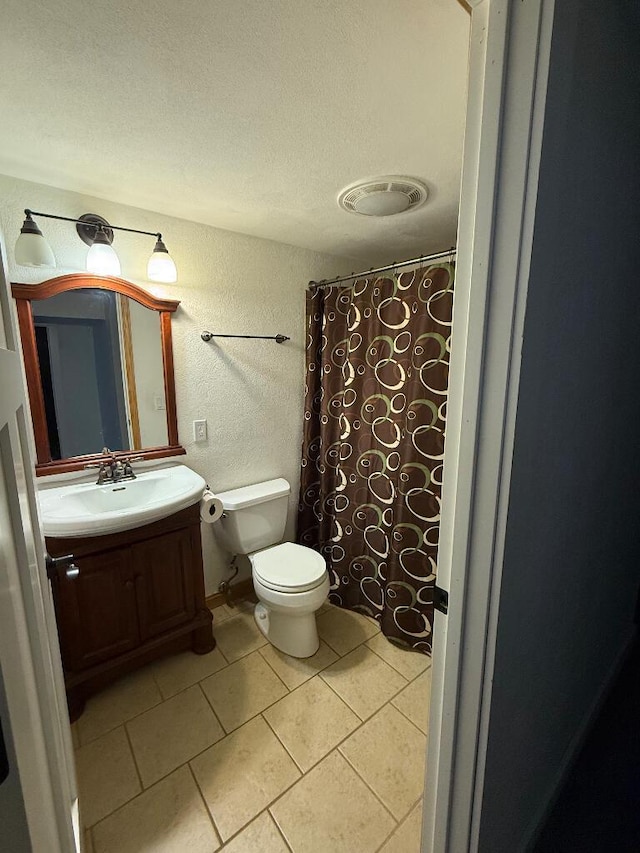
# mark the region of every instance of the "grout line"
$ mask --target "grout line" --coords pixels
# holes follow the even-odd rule
[[[239,829],[237,830],[224,841],[221,839],[223,848],[228,844],[235,840],[249,825],[260,818],[261,816],[266,814],[274,823],[279,833],[282,837],[288,849],[292,851],[292,849],[284,837],[277,823],[269,811],[269,806],[266,806]]]
[[[123,724],[134,760],[134,764],[141,784],[141,790],[127,801],[123,803],[91,825],[92,829],[104,820],[111,816],[132,802],[150,791],[157,785],[164,781],[170,776],[186,766],[191,765],[189,763],[199,757],[213,746],[221,742],[226,735],[213,742],[195,755],[173,768],[162,776],[155,780],[146,788],[142,785],[142,781],[138,769],[134,751],[130,742],[128,732],[125,724]],[[90,827],[84,827],[86,830]],[[79,795],[82,796],[82,791]]]
[[[221,668],[222,669],[226,668],[227,666],[231,665],[231,663],[224,654],[224,653],[221,648],[218,641],[216,639],[216,647],[220,653],[222,657],[223,661],[225,661],[226,666]]]
[[[333,691],[349,708],[352,712],[364,722],[365,722],[372,718],[384,705],[388,704],[400,694],[411,682],[405,682],[398,691],[393,694],[378,708],[371,714],[365,718],[362,718],[360,714],[355,710],[345,697],[341,696],[339,692],[322,676],[322,673],[319,673],[323,680]]]
[[[138,764],[130,735],[127,728],[126,723],[122,725],[123,727],[127,741],[132,757],[134,765],[141,788],[141,792],[145,790],[145,787],[142,781],[141,773]]]
[[[165,697],[159,683],[153,670],[157,668],[153,663],[149,668],[149,672],[158,692],[161,697],[161,701],[165,701]],[[164,660],[161,658],[157,660]]]
[[[259,716],[266,710],[276,704],[283,699],[290,693],[292,692],[284,683],[278,676],[278,680],[282,683],[284,687],[287,692],[284,696],[279,697],[269,704],[238,725],[228,731],[225,726],[216,714],[216,718],[220,724],[226,736],[227,736],[239,730],[243,726],[252,720]],[[211,702],[209,701],[205,691],[201,688],[215,715],[215,710]],[[249,654],[257,654],[260,650],[256,650]],[[264,659],[261,655],[260,657],[268,666],[268,662],[264,660]],[[198,682],[198,685],[201,686],[201,682]]]
[[[76,721],[73,725],[78,726],[77,730],[78,740],[78,747],[74,749],[74,753],[83,747],[95,742],[104,736],[116,730],[119,726],[123,726],[127,723],[147,712],[157,707],[167,700],[162,698],[152,705],[137,713],[132,716],[126,718],[115,724],[110,728],[97,735],[92,737],[84,742],[81,735],[79,723],[82,715]],[[163,697],[162,691],[158,687],[158,691],[161,697]],[[117,681],[112,683],[117,685]],[[99,693],[93,695],[102,695]],[[84,710],[83,714],[87,712]]]
[[[293,848],[291,844],[288,840],[283,829],[278,822],[275,816],[271,811],[271,806],[269,806],[267,810],[268,810],[269,814],[285,844],[289,851],[293,852]]]
[[[264,646],[263,646],[256,650],[260,655],[262,659],[267,665],[271,671],[275,674],[279,681],[283,684],[289,694],[298,687],[292,689],[286,684],[282,678],[261,652],[262,648],[265,648],[268,643]],[[280,697],[281,699],[286,697]]]
[[[390,811],[381,800],[380,798],[351,765],[338,749],[334,747],[299,778],[278,795],[267,807],[274,821],[287,842],[286,836],[283,829],[281,829],[275,816],[271,810],[290,790],[302,781],[325,760],[329,758],[334,752],[340,757],[344,759],[351,768],[371,792],[384,809],[390,816],[394,824],[392,832],[396,829],[399,823]],[[287,844],[292,850],[291,845]]]
[[[186,765],[193,780],[197,790],[203,803],[207,814],[213,827],[215,833],[222,847],[226,843],[223,839],[219,829],[216,824],[215,820],[193,769],[188,761]]]
[[[285,683],[289,691],[292,692],[302,686],[302,685],[318,675],[325,670],[340,660],[339,656],[337,660],[327,663],[320,667],[314,672],[310,674],[301,682],[293,687],[290,687]],[[267,642],[264,646],[261,646],[258,650],[261,654],[261,655],[270,666],[283,681],[284,680],[263,653],[263,650],[276,647]],[[337,654],[321,637],[321,643],[324,643],[332,653]],[[299,659],[294,658],[294,660],[311,660],[311,658]]]
[[[215,740],[214,743],[220,742],[226,735],[226,731],[221,721],[216,713],[208,696],[206,692],[202,686],[202,680],[193,685],[199,687],[202,694],[216,721],[224,733],[223,738],[219,738],[216,742]]]
[[[285,836],[284,832],[275,818],[270,811],[268,807],[265,811],[267,811],[270,818],[274,824],[287,849],[293,853],[293,849]]]
[[[415,722],[408,717],[408,715],[395,705],[392,706],[424,737],[428,738],[429,734],[429,729],[427,725],[427,732],[423,731]],[[391,699],[389,703],[391,705]]]
[[[265,716],[262,712],[260,715],[268,727],[272,732],[280,744],[284,749],[297,767],[301,774],[300,778],[302,778],[306,772],[303,768],[298,762],[292,753]]]
[[[394,664],[387,660],[377,651],[369,646],[368,644],[371,638],[364,643],[369,650],[375,654],[385,663],[393,669],[410,683],[429,669],[431,665],[430,662],[416,675],[410,677],[397,668]],[[425,654],[424,657],[428,657]]]
[[[196,778],[190,763],[217,744],[222,742],[228,737],[238,731],[245,725],[253,720],[258,716],[262,716],[268,727],[274,734],[301,773],[301,775],[295,780],[283,791],[264,809],[252,818],[239,829],[238,832],[225,841],[222,840],[222,836],[218,831],[213,817],[205,800],[205,804],[206,808],[214,827],[223,846],[243,830],[250,823],[265,811],[269,811],[270,815],[288,847],[292,849],[279,825],[270,810],[273,805],[279,800],[293,787],[297,784],[312,770],[316,767],[333,752],[337,752],[346,760],[349,765],[363,782],[372,792],[378,801],[380,801],[384,809],[391,814],[388,809],[369,785],[352,766],[346,757],[339,749],[346,740],[357,732],[361,728],[377,713],[386,705],[388,704],[411,683],[426,671],[426,669],[409,682],[406,677],[399,673],[405,679],[406,683],[391,697],[379,708],[375,712],[365,719],[363,719],[354,710],[344,698],[323,679],[323,683],[327,685],[343,704],[345,704],[360,721],[359,724],[334,746],[323,756],[305,771],[300,766],[277,734],[272,728],[262,713],[267,710],[293,692],[301,687],[315,677],[320,676],[322,672],[338,662],[334,661],[312,675],[296,687],[291,689],[286,685],[282,679],[262,654],[261,657],[282,683],[287,691],[286,695],[279,698],[245,721],[240,725],[228,732],[226,730],[219,719],[201,684],[205,680],[229,667],[252,654],[258,653],[269,644],[267,640],[263,645],[242,656],[236,660],[227,663],[227,666],[223,667],[208,675],[191,685],[189,685],[166,699],[164,699],[142,712],[119,724],[110,731],[117,729],[120,725],[124,728],[129,746],[133,757],[135,767],[141,787],[141,791],[133,797],[102,818],[90,827],[82,827],[87,831],[92,831],[93,827],[97,825],[126,805],[141,796],[171,775],[186,765],[188,766],[192,776]],[[198,685],[214,715],[224,733],[222,737],[215,741],[209,744],[202,750],[181,764],[172,769],[163,776],[153,782],[150,786],[146,788],[142,785],[142,781],[134,751],[127,727],[127,724],[145,713],[152,710],[165,702],[169,701],[182,693],[197,685]],[[321,638],[325,643],[334,653],[338,655],[338,660],[342,659],[373,638],[369,636],[353,649],[341,656],[324,638]],[[424,737],[424,732],[403,714],[403,715]],[[415,806],[414,804],[408,814],[402,819],[405,821]],[[403,821],[398,822],[392,814],[391,816],[394,821],[398,826]],[[217,646],[224,660],[227,660],[221,649]],[[384,844],[397,827],[396,825],[383,844]],[[198,789],[204,801],[204,799],[199,784]],[[164,695],[157,684],[160,695]],[[392,665],[382,659],[388,666]],[[372,649],[368,650],[375,654]],[[94,737],[94,741],[98,739]],[[391,668],[397,671],[394,667]],[[400,709],[395,709],[401,712]],[[108,734],[108,731],[103,734]],[[153,677],[155,682],[155,675]]]
[[[413,812],[417,804],[423,800],[424,792],[423,795],[414,802],[406,816],[402,820],[398,822],[397,826],[385,837],[380,846],[376,849],[376,853],[379,853],[395,833],[406,823]],[[420,836],[422,835],[422,831],[420,829]]]
[[[400,822],[393,814],[388,806],[384,802],[381,797],[361,774],[342,751],[338,749],[338,754],[342,757],[360,780],[370,791],[391,817],[396,825],[395,829]]]

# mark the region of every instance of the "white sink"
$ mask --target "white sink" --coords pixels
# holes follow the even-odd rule
[[[77,537],[101,535],[130,529],[156,521],[188,507],[201,499],[206,483],[201,477],[183,464],[157,470],[141,471],[135,479],[100,485],[88,483],[65,485],[44,489],[38,493],[41,518],[45,535],[61,537]]]

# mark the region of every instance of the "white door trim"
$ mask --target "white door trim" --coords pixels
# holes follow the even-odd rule
[[[0,457],[2,517],[0,521],[0,658],[12,736],[32,850],[50,853],[70,853],[79,848],[76,782],[69,723],[51,592],[44,564],[44,540],[40,525],[35,488],[32,435],[12,307],[4,271],[7,267],[0,233]]]
[[[469,91],[463,163],[451,363],[437,584],[450,593],[449,615],[435,614],[430,734],[423,818],[422,850],[431,853],[460,853],[478,848],[496,632],[524,320],[546,96],[554,0],[471,0],[472,11],[469,71]]]

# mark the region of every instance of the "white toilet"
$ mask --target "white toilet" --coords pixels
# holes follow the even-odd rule
[[[300,658],[312,656],[319,646],[315,614],[327,597],[330,585],[325,562],[322,556],[312,549],[289,542],[280,543],[285,531],[290,485],[285,479],[280,478],[217,494],[225,509],[219,524],[225,543],[233,554],[247,554],[251,562],[253,585],[259,601],[255,608],[254,614],[257,625],[272,645],[289,655]]]

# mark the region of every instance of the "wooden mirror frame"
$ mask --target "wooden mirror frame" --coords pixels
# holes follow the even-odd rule
[[[100,460],[102,454],[98,453],[52,460],[47,425],[39,361],[37,351],[32,306],[32,301],[45,299],[67,291],[90,288],[111,291],[130,297],[142,305],[160,314],[161,346],[162,350],[168,445],[164,446],[115,452],[116,456],[129,456],[133,453],[145,459],[155,459],[185,454],[185,450],[178,442],[177,415],[171,329],[171,315],[179,306],[179,301],[162,299],[154,296],[136,285],[120,278],[79,273],[56,277],[37,284],[12,283],[11,288],[16,304],[35,441],[37,462],[36,471],[37,476],[81,470],[87,465]]]

